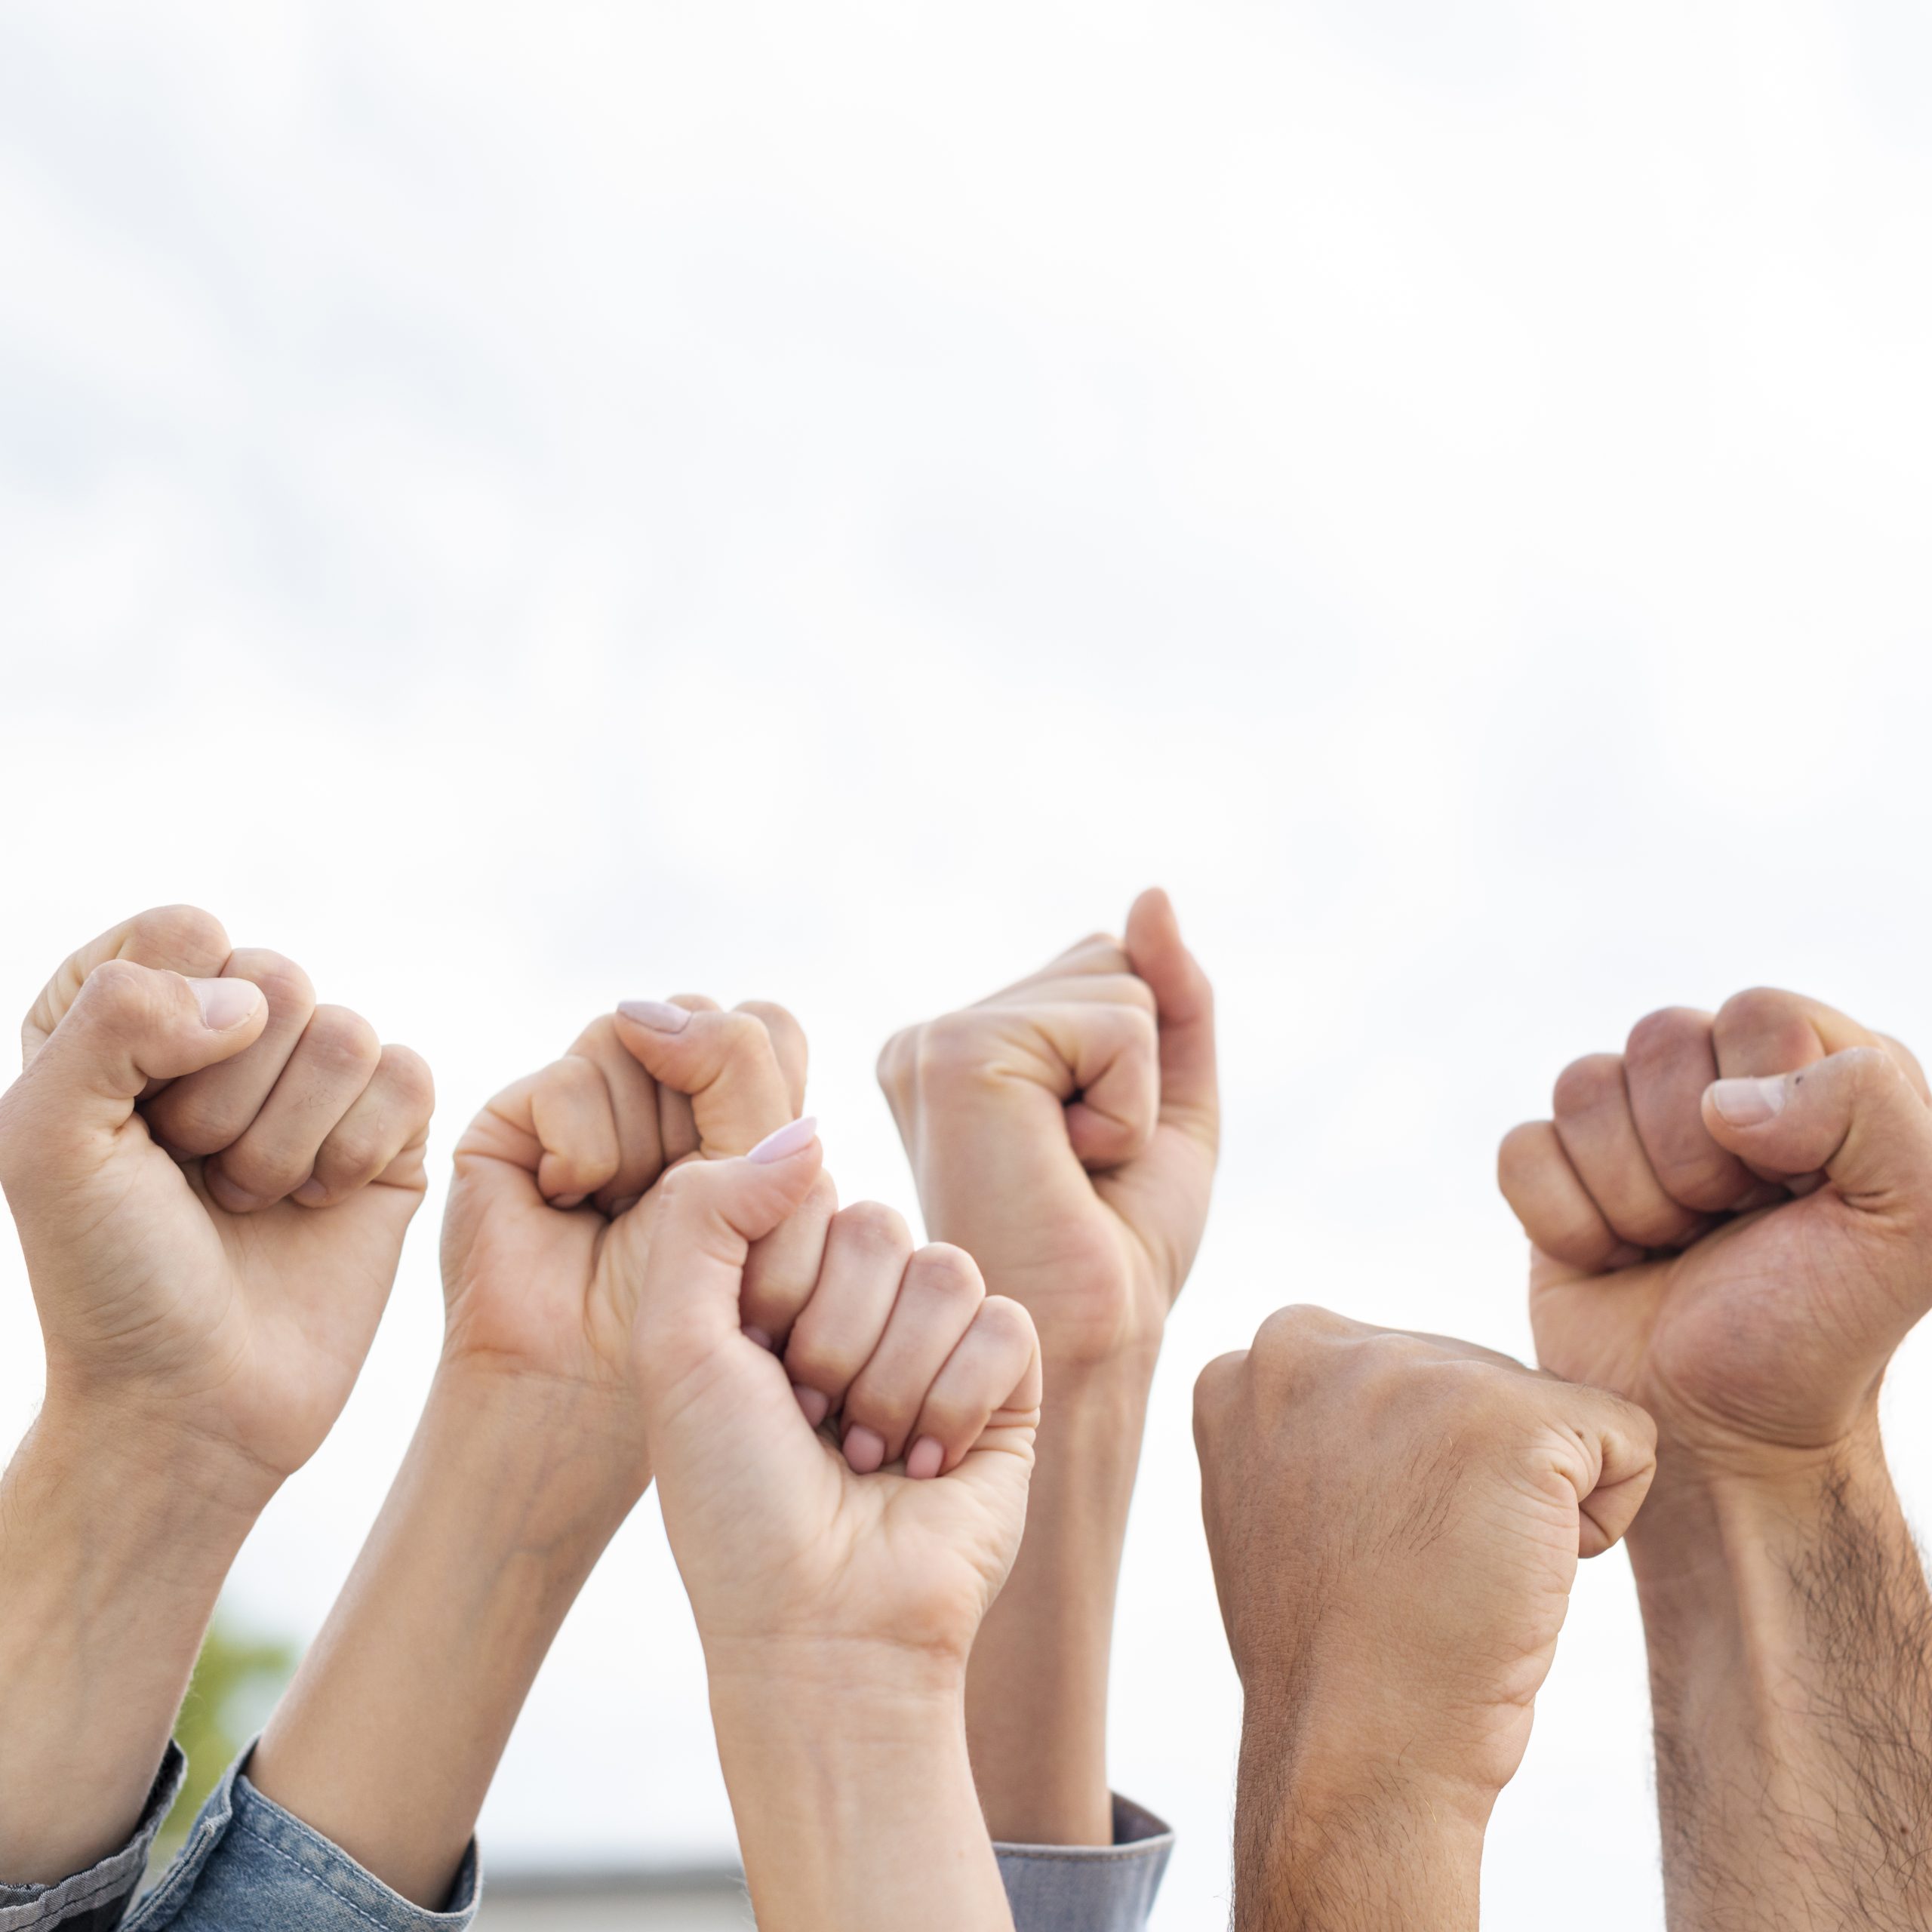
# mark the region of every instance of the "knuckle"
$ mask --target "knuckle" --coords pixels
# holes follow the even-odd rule
[[[103,961],[90,973],[75,1003],[77,1008],[85,1008],[91,1019],[121,1026],[137,1026],[146,1021],[155,1006],[156,981],[149,971],[127,959],[117,958]]]
[[[773,1038],[763,1023],[753,1014],[741,1009],[717,1014],[715,1018],[721,1057],[730,1062],[747,1060],[771,1054]]]
[[[358,1014],[341,1006],[323,1005],[316,1007],[303,1032],[304,1043],[332,1072],[373,1072],[381,1059],[382,1047],[373,1027]]]
[[[1712,1023],[1711,1017],[1690,1008],[1674,1007],[1658,1010],[1644,1016],[1632,1026],[1626,1039],[1625,1056],[1629,1063],[1649,1069],[1674,1059],[1688,1046],[1701,1044],[1707,1038]]]
[[[869,1254],[910,1257],[914,1248],[908,1224],[897,1211],[881,1202],[861,1201],[839,1211],[834,1217],[832,1228],[835,1238]]]
[[[1020,1303],[1008,1297],[990,1294],[980,1301],[973,1325],[997,1340],[1009,1341],[1022,1347],[1031,1347],[1035,1341],[1035,1327],[1029,1312]]]
[[[979,1017],[970,1013],[956,1011],[928,1023],[919,1030],[915,1071],[921,1084],[955,1084],[980,1072],[986,1057],[985,1029]]]
[[[1797,995],[1779,989],[1760,986],[1741,991],[1726,1000],[1717,1014],[1715,1023],[1718,1030],[1726,1034],[1752,1034],[1775,1030],[1802,1017],[1802,1003]]]
[[[1623,1060],[1620,1054],[1597,1054],[1582,1057],[1568,1065],[1557,1078],[1553,1092],[1554,1112],[1558,1118],[1580,1115],[1620,1100],[1624,1091]]]
[[[435,1078],[426,1060],[412,1048],[397,1044],[381,1046],[377,1065],[377,1072],[403,1105],[414,1112],[427,1113],[433,1108],[435,1100]]]
[[[801,1318],[786,1349],[784,1366],[792,1380],[830,1395],[837,1395],[845,1388],[856,1366],[848,1351],[811,1321],[809,1307]]]
[[[171,961],[183,958],[225,959],[230,949],[227,935],[220,922],[201,908],[183,903],[153,907],[137,915],[130,924],[123,946],[124,955],[142,962],[149,958]]]
[[[238,949],[231,955],[227,970],[229,976],[245,978],[260,988],[272,1010],[281,1011],[313,1007],[314,990],[308,974],[298,964],[281,953],[263,948]]]
[[[1497,1165],[1499,1185],[1506,1197],[1518,1194],[1543,1165],[1549,1155],[1551,1124],[1545,1121],[1521,1123],[1506,1133],[1498,1148]]]
[[[915,1271],[922,1291],[948,1302],[981,1306],[986,1300],[983,1278],[977,1263],[966,1251],[949,1244],[933,1244],[915,1252],[909,1264],[909,1274]]]

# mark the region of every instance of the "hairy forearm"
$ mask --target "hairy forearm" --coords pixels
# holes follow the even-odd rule
[[[84,1869],[118,1847],[131,1832],[158,1767],[220,1589],[272,1484],[178,1430],[150,1428],[123,1416],[68,1412],[52,1397],[0,1482],[0,1883],[51,1884]]]
[[[869,1654],[751,1665],[711,1660],[711,1700],[720,1755],[739,1831],[751,1902],[762,1932],[1011,1932],[1012,1918],[972,1782],[958,1685],[913,1681],[894,1660]]]
[[[993,1838],[1004,1841],[1099,1846],[1112,1842],[1112,1820],[1106,1760],[1108,1678],[1118,1571],[1146,1414],[1150,1369],[1137,1365],[1048,1376],[1023,1544],[1011,1574],[985,1620],[973,1651],[967,1686],[968,1737],[982,1804]]]
[[[1632,1546],[1650,1650],[1669,1921],[1674,1932],[1814,1931],[1920,1932],[1932,1912],[1932,1609],[1922,1566],[1878,1451],[1875,1428],[1868,1444],[1771,1481],[1713,1481],[1655,1498]]]
[[[511,1730],[558,1628],[639,1488],[639,1479],[584,1414],[582,1392],[539,1380],[446,1370],[439,1376],[401,1469],[346,1586],[255,1753],[249,1774],[263,1793],[329,1838],[404,1897],[432,1909],[444,1904]]]
[[[1404,1780],[1396,1764],[1324,1764],[1301,1723],[1285,1709],[1257,1712],[1251,1707],[1244,1730],[1237,1787],[1234,1874],[1235,1932],[1474,1932],[1478,1921],[1479,1881],[1487,1804]]]

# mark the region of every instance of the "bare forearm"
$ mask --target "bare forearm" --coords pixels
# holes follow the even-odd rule
[[[739,1829],[749,1889],[761,1932],[897,1932],[915,1924],[924,1932],[1011,1932],[1012,1921],[967,1758],[959,1689],[912,1690],[858,1659],[818,1672],[712,1670],[712,1703],[721,1760]]]
[[[127,1840],[155,1778],[223,1581],[272,1485],[233,1469],[176,1431],[155,1434],[122,1417],[67,1416],[52,1400],[0,1481],[0,1882],[51,1884],[88,1868]]]
[[[1484,1807],[1404,1783],[1399,1765],[1365,1765],[1344,1774],[1311,1764],[1297,1725],[1264,1716],[1245,1725],[1238,1783],[1234,1872],[1235,1932],[1474,1932],[1478,1923]]]
[[[1150,1371],[1138,1366],[1055,1377],[1050,1367],[1024,1539],[1014,1569],[983,1623],[972,1654],[967,1686],[968,1733],[974,1774],[992,1836],[1005,1842],[1100,1846],[1111,1842],[1113,1826],[1106,1759],[1108,1681],[1118,1577],[1144,1423]]]
[[[1770,1484],[1718,1484],[1652,1501],[1654,1516],[1633,1548],[1650,1647],[1669,1922],[1675,1932],[1814,1932],[1827,1927],[1869,1932],[1920,1932],[1932,1916],[1932,1607],[1921,1564],[1877,1447],[1875,1431],[1869,1447]]]
[[[577,1416],[581,1396],[553,1384],[446,1372],[438,1379],[402,1468],[341,1597],[257,1749],[250,1776],[265,1794],[330,1838],[406,1898],[434,1909],[444,1903],[513,1725],[556,1631],[637,1490]]]

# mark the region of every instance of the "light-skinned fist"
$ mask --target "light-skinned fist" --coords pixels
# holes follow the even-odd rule
[[[1217,1149],[1219,1121],[1211,989],[1182,939],[1166,894],[1150,890],[1134,902],[1122,938],[1097,934],[986,1001],[900,1032],[883,1050],[878,1071],[914,1169],[928,1232],[973,1253],[992,1286],[1023,1303],[1034,1316],[1049,1370],[1078,1370],[1130,1360],[1151,1367],[1167,1315],[1186,1276],[1202,1235]]]
[[[343,1008],[318,1004],[306,974],[280,954],[232,946],[208,913],[178,906],[140,914],[71,956],[36,1000],[23,1026],[24,1071],[0,1100],[0,1174],[20,1233],[46,1342],[48,1395],[42,1424],[66,1417],[110,1435],[152,1425],[215,1454],[254,1501],[311,1455],[334,1423],[359,1371],[391,1287],[406,1228],[422,1197],[432,1086],[424,1063],[407,1048],[383,1045],[367,1021]]]

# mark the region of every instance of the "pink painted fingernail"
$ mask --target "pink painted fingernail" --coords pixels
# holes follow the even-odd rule
[[[204,1023],[211,1031],[231,1030],[251,1017],[263,1001],[263,994],[252,982],[238,978],[190,979],[188,983],[200,1008]]]
[[[801,1385],[794,1385],[794,1394],[801,1410],[810,1425],[815,1429],[822,1425],[830,1411],[830,1398],[823,1392]]]
[[[774,1348],[772,1337],[761,1328],[752,1324],[743,1324],[741,1328],[742,1334],[761,1349],[769,1352]]]
[[[752,1149],[745,1158],[759,1164],[774,1164],[808,1147],[816,1137],[817,1123],[814,1117],[804,1117],[777,1130]]]
[[[1740,1128],[1755,1127],[1771,1120],[1783,1111],[1787,1098],[1787,1084],[1783,1075],[1767,1078],[1740,1078],[1721,1079],[1713,1084],[1709,1091],[1714,1109],[1727,1124]]]
[[[875,1431],[863,1425],[853,1426],[846,1434],[843,1446],[845,1459],[854,1472],[863,1475],[875,1472],[882,1466],[885,1459],[885,1441]]]
[[[675,1034],[686,1029],[692,1017],[691,1010],[654,1000],[641,999],[620,1001],[617,1008],[619,1014],[640,1025],[659,1032]]]
[[[934,1438],[923,1435],[916,1441],[906,1457],[906,1472],[908,1477],[921,1481],[935,1478],[940,1474],[944,1462],[943,1446]]]

